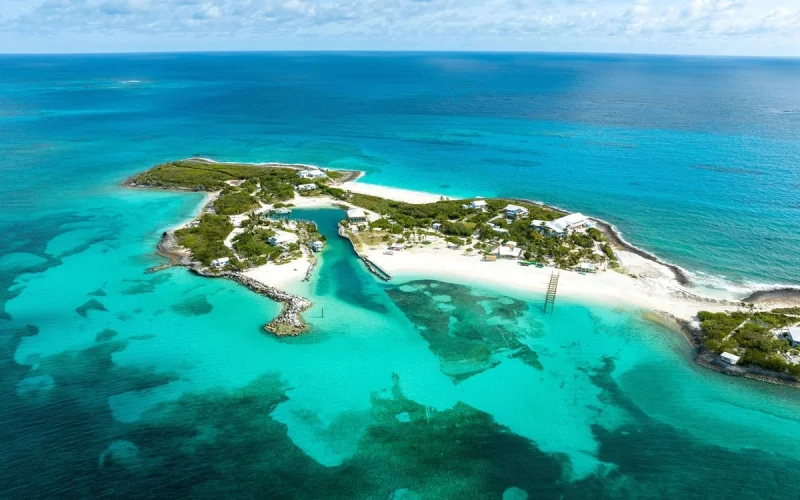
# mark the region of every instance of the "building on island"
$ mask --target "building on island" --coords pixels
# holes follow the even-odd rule
[[[504,208],[504,210],[508,218],[512,218],[525,217],[529,214],[529,210],[527,208],[511,204],[510,204]]]
[[[505,245],[501,245],[494,252],[498,258],[517,259],[521,256],[522,249],[518,247],[510,247]]]
[[[400,243],[392,243],[394,244],[390,245],[388,249],[392,251],[400,251],[404,250],[404,245]]]
[[[596,224],[592,220],[580,213],[573,213],[555,220],[544,222],[543,228],[548,232],[559,235],[565,235],[572,232],[592,227]],[[532,221],[531,226],[538,228],[542,227],[542,221]]]
[[[487,206],[487,204],[485,200],[481,199],[477,199],[472,201],[468,204],[467,205],[463,205],[463,208],[470,209],[474,209],[485,210]]]
[[[441,223],[436,222],[438,223],[432,223],[432,229],[438,231],[441,229]]]
[[[223,268],[229,264],[231,258],[225,257],[222,258],[219,258],[212,261],[211,264],[213,268],[219,269]]]
[[[597,267],[594,263],[586,262],[582,262],[575,268],[578,272],[589,273],[594,273],[597,271]]]
[[[291,214],[291,209],[289,208],[281,207],[283,208],[279,208],[272,210],[273,215],[283,216],[287,216]]]
[[[790,343],[792,347],[796,347],[800,346],[800,327],[791,327],[787,329],[787,334],[786,336]]]
[[[312,183],[309,183],[305,184],[301,184],[297,186],[297,190],[300,192],[304,192],[316,190],[317,188],[316,184]]]
[[[291,233],[283,231],[276,231],[275,235],[271,236],[269,240],[269,244],[273,246],[282,247],[286,246],[299,240],[296,234]]]
[[[298,171],[298,176],[302,178],[311,179],[316,179],[323,178],[327,177],[327,174],[321,170],[317,169],[311,169],[307,170],[302,170]]]
[[[348,210],[347,211],[347,217],[350,222],[358,223],[362,223],[367,221],[366,217],[366,213],[362,209],[358,208],[353,208]]]
[[[492,226],[492,230],[497,233],[501,233],[502,234],[510,232],[507,229],[495,226]]]
[[[492,254],[487,254],[489,255],[485,255],[484,258],[485,261],[494,262],[497,260],[497,256]]]
[[[311,247],[314,252],[319,252],[323,249],[324,245],[323,241],[317,240],[311,243]]]
[[[739,361],[740,357],[733,354],[727,352],[723,352],[720,356],[721,360],[724,362],[732,365],[736,365]]]
[[[504,244],[504,246],[511,248],[513,248],[517,247],[517,242],[513,241],[506,241]]]

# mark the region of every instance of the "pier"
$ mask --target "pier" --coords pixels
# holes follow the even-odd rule
[[[550,309],[550,313],[552,314],[554,309],[554,305],[556,297],[558,284],[560,273],[557,271],[553,271],[551,275],[547,290],[546,295],[544,302],[544,313],[548,313],[548,306]]]

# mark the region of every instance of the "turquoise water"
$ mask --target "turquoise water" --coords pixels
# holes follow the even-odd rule
[[[510,74],[473,73],[485,56],[460,56],[469,67],[429,99],[419,99],[434,83],[405,70],[404,83],[385,77],[392,63],[407,69],[433,65],[432,61],[379,59],[343,66],[312,56],[154,56],[86,59],[10,58],[1,63],[15,68],[2,83],[2,173],[2,202],[0,358],[0,491],[9,498],[165,497],[232,498],[297,497],[384,498],[401,489],[429,498],[499,497],[513,486],[537,498],[728,498],[732,488],[742,498],[795,498],[799,490],[785,473],[800,465],[800,403],[796,391],[723,376],[695,366],[683,337],[646,320],[640,311],[560,301],[553,316],[540,313],[541,297],[437,281],[435,276],[403,276],[384,284],[368,274],[336,233],[339,210],[308,210],[297,215],[316,220],[329,241],[312,281],[292,287],[316,303],[307,315],[312,332],[296,339],[276,339],[261,330],[279,306],[228,281],[200,278],[178,268],[146,276],[144,270],[161,262],[153,250],[161,231],[191,216],[202,202],[201,195],[127,190],[117,186],[120,179],[155,162],[191,154],[246,160],[289,160],[340,166],[366,165],[380,182],[422,189],[505,191],[522,184],[476,169],[473,176],[447,173],[465,157],[534,156],[506,151],[488,136],[512,134],[530,64],[507,61]],[[563,106],[548,108],[533,99],[544,122],[525,122],[547,158],[559,158],[564,172],[587,169],[582,187],[558,173],[531,184],[563,204],[588,191],[587,207],[623,187],[622,180],[599,184],[601,164],[580,163],[596,148],[642,159],[640,149],[573,143],[562,131],[658,143],[672,156],[741,157],[741,162],[792,154],[792,128],[764,125],[794,118],[768,115],[743,131],[741,108],[717,118],[669,111],[677,83],[673,81],[658,112],[665,129],[653,130],[621,124],[580,98],[581,80],[570,86],[582,125],[557,120]],[[742,199],[676,201],[679,184],[671,173],[655,177],[653,164],[641,166],[647,196],[609,197],[630,237],[650,242],[651,222],[664,215],[652,192],[661,192],[669,209],[704,224],[726,204],[738,218]],[[780,249],[794,238],[789,202],[776,205],[766,252],[781,253],[782,265],[756,256],[750,240],[737,241],[752,263],[740,278],[786,281],[780,269],[797,257]],[[739,266],[706,247],[715,228],[696,236],[679,217],[661,226],[675,256],[702,261],[708,271]],[[714,176],[727,177],[731,189],[766,202],[746,179],[767,177],[791,200],[790,169],[765,176],[694,168],[702,193],[718,189]],[[359,140],[370,115],[391,96],[392,111],[457,110],[462,116],[397,117],[371,130],[405,129],[408,135]],[[471,108],[451,104],[487,78],[502,95],[518,96],[499,111],[508,116],[483,116],[490,105],[476,97]],[[781,87],[792,70],[741,62],[747,71],[777,72],[771,83],[748,79],[754,85]],[[665,140],[676,135],[707,139],[703,152],[679,151]],[[602,63],[619,74],[621,61],[571,61],[585,75]],[[379,82],[350,97],[354,78]],[[537,63],[563,74],[565,61],[545,58]],[[545,168],[532,164],[495,166],[495,172]],[[565,88],[556,79],[550,88],[531,89],[555,96]],[[329,109],[321,104],[333,93],[345,100]],[[282,81],[262,80],[277,67],[283,69]],[[327,70],[337,77],[325,80],[307,77]],[[458,142],[482,143],[480,154]],[[740,137],[729,143],[709,134],[719,134]],[[727,232],[753,218],[718,228]],[[139,87],[116,82],[143,79]],[[190,118],[178,105],[198,112]]]

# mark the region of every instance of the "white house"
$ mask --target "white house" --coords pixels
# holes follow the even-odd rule
[[[787,339],[791,342],[792,347],[796,347],[800,346],[800,327],[789,327],[787,333]]]
[[[527,208],[511,204],[504,208],[504,210],[506,213],[507,217],[511,218],[524,217],[528,215],[529,211]]]
[[[357,208],[354,208],[347,210],[347,217],[349,221],[357,223],[361,223],[366,222],[366,214],[363,209]]]
[[[310,183],[306,184],[301,184],[297,186],[297,191],[302,192],[312,191],[316,189],[318,189],[317,188],[316,184]]]
[[[311,243],[311,247],[314,252],[318,252],[322,250],[324,246],[324,245],[323,241],[317,240]]]
[[[486,208],[487,204],[485,200],[481,199],[476,199],[478,200],[474,200],[467,205],[467,208],[472,209],[478,209],[483,210]]]
[[[503,234],[509,232],[507,229],[495,226],[493,226],[492,229],[494,232]]]
[[[517,247],[517,242],[513,241],[506,241],[504,244],[504,246],[511,248]]]
[[[394,251],[400,251],[404,250],[404,245],[399,243],[393,243],[393,244],[389,246],[389,250]]]
[[[273,210],[273,213],[277,215],[288,215],[291,213],[291,209],[283,207],[282,208],[278,208]]]
[[[290,233],[283,231],[276,231],[276,234],[270,237],[269,241],[270,245],[275,246],[280,246],[282,247],[298,241],[298,238],[296,234]]]
[[[498,247],[495,252],[498,257],[503,258],[516,259],[521,256],[522,249],[518,247],[511,247],[504,245]]]
[[[594,226],[594,222],[587,217],[580,213],[573,213],[555,220],[551,221],[545,223],[545,227],[554,233],[561,235],[574,231]]]
[[[732,365],[736,365],[739,361],[740,357],[733,354],[727,352],[723,352],[720,356],[721,360],[724,362]]]
[[[224,258],[219,258],[212,261],[211,263],[212,267],[219,269],[223,268],[224,267],[229,264],[230,260],[230,258],[226,257],[222,257]]]
[[[318,169],[312,169],[308,170],[302,170],[298,171],[298,176],[302,178],[313,179],[323,178],[328,177],[326,173]]]
[[[441,223],[433,223],[432,225],[432,229],[438,231],[441,229]]]

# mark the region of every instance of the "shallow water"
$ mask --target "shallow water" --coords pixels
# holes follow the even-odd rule
[[[800,403],[796,391],[723,376],[696,366],[682,336],[645,320],[642,312],[559,301],[554,315],[541,314],[541,297],[437,282],[432,275],[383,283],[370,276],[335,230],[341,210],[299,210],[296,215],[317,220],[328,241],[312,281],[292,287],[315,301],[307,316],[312,332],[297,339],[277,339],[263,333],[263,325],[278,313],[279,306],[229,281],[199,278],[179,268],[146,275],[144,270],[163,261],[153,253],[161,231],[195,213],[201,195],[127,190],[114,186],[118,179],[155,161],[196,153],[243,154],[235,159],[256,159],[289,144],[273,138],[293,129],[267,126],[264,117],[232,111],[252,102],[251,73],[225,66],[236,85],[223,89],[202,72],[176,71],[169,80],[122,88],[110,76],[152,71],[152,58],[124,66],[101,58],[89,62],[23,58],[2,64],[49,67],[13,81],[22,94],[4,93],[3,146],[15,154],[0,157],[3,172],[15,175],[16,183],[0,183],[2,198],[0,361],[0,492],[10,498],[165,497],[297,497],[386,498],[398,489],[430,498],[499,497],[512,486],[542,498],[728,498],[732,487],[743,498],[795,498],[799,490],[785,474],[800,465]],[[221,91],[237,93],[229,109],[207,109],[216,123],[216,133],[174,112],[174,97],[215,107]],[[326,163],[346,164],[362,150],[334,137],[327,145],[312,141],[276,160],[302,160],[300,151],[331,155]],[[334,90],[316,80],[307,80],[300,61],[283,61],[295,68],[293,79],[327,93]],[[351,130],[368,110],[360,106],[353,121],[329,119],[329,130]],[[286,113],[292,98],[276,93],[270,105]],[[467,129],[436,148],[476,139]],[[424,146],[428,129],[420,128],[406,139]],[[407,175],[398,186],[424,188]],[[740,134],[734,115],[723,130]],[[187,146],[202,143],[207,152]],[[373,77],[388,69],[375,66]]]

